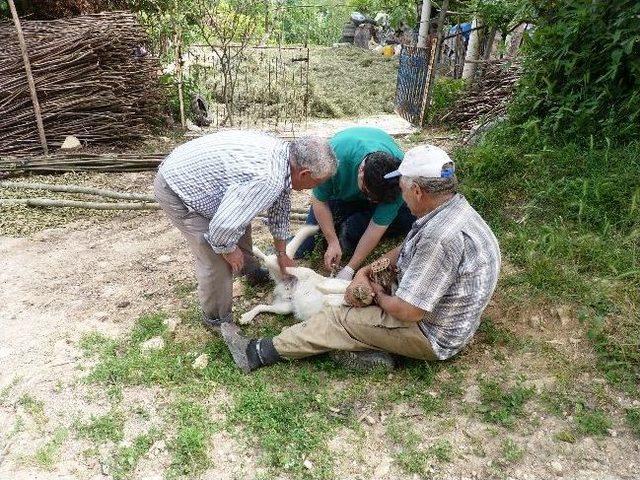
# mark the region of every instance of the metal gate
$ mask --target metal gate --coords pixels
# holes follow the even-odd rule
[[[197,91],[206,98],[209,104],[210,120],[213,127],[257,128],[282,131],[291,130],[308,120],[309,112],[309,48],[300,46],[248,47],[235,51],[233,47],[226,47],[230,51],[222,52],[214,47],[203,45],[193,45],[187,52],[185,64],[185,81],[192,91]],[[226,61],[226,73],[222,63]]]

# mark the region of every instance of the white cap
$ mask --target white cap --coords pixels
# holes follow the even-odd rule
[[[450,169],[442,170],[445,164],[453,162],[446,152],[440,148],[433,145],[426,144],[412,148],[406,152],[402,161],[398,169],[389,173],[384,176],[385,180],[400,176],[431,178],[448,178],[454,175],[455,171],[455,166]]]

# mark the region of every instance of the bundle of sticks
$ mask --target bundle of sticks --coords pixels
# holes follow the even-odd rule
[[[513,61],[497,60],[481,61],[482,74],[479,79],[474,82],[454,103],[449,110],[437,119],[436,123],[445,124],[455,126],[464,131],[469,131],[480,122],[486,122],[504,114],[513,93],[516,81],[520,78],[521,68],[519,63]]]
[[[100,210],[159,210],[160,207],[152,195],[139,193],[123,192],[81,185],[33,183],[6,181],[0,181],[0,209],[6,206],[23,205],[36,208],[76,208]],[[1,197],[3,189],[26,191],[57,192],[80,195],[90,196],[90,200],[60,198],[49,198],[25,196],[18,198],[5,198]],[[290,215],[290,219],[295,222],[304,222],[307,217],[306,209],[292,208]],[[258,219],[267,219],[267,213],[263,212],[258,215]]]
[[[51,21],[23,21],[22,26],[42,114],[46,138],[50,149],[59,147],[68,135],[75,135],[82,143],[93,144],[104,143],[121,144],[144,137],[162,116],[163,94],[158,81],[159,62],[146,49],[147,38],[143,29],[137,22],[133,14],[126,12],[111,12]],[[32,103],[15,27],[12,22],[0,22],[0,143],[0,154],[31,154],[41,150]]]
[[[18,157],[0,157],[0,178],[23,175],[28,173],[43,174],[52,174],[68,172],[89,171],[114,172],[130,172],[154,170],[158,167],[167,153],[139,153],[133,154],[129,153],[109,154],[83,153],[62,153],[46,156]]]

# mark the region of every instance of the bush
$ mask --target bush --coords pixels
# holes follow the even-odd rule
[[[545,135],[545,141],[577,140],[587,144],[591,135],[596,143],[603,144],[606,138],[617,144],[640,139],[640,37],[637,33],[640,3],[634,0],[622,0],[615,2],[605,2],[586,0],[570,0],[541,15],[535,32],[525,45],[524,73],[512,112],[515,123],[536,123]]]

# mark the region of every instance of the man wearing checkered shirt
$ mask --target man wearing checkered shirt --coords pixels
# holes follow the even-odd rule
[[[481,316],[496,286],[501,262],[498,243],[490,228],[462,195],[458,195],[454,164],[444,151],[432,145],[425,145],[408,150],[398,170],[387,174],[385,178],[401,177],[400,186],[404,200],[417,219],[403,243],[385,255],[398,269],[398,289],[392,294],[385,293],[381,286],[369,281],[370,266],[359,269],[344,298],[350,306],[329,307],[308,320],[285,329],[274,338],[249,339],[240,335],[237,325],[230,324],[222,326],[222,333],[237,365],[247,372],[283,359],[296,359],[327,352],[343,351],[342,362],[365,366],[393,366],[393,354],[424,360],[443,360],[454,356],[468,344],[479,325]],[[373,290],[376,305],[363,307],[352,293],[357,285]]]
[[[265,211],[281,271],[295,263],[285,254],[286,240],[289,236],[290,190],[310,189],[327,180],[336,170],[336,159],[327,141],[318,137],[302,137],[292,142],[286,142],[263,132],[233,130],[206,135],[188,142],[176,148],[161,164],[154,185],[156,198],[172,224],[180,230],[195,258],[199,297],[205,325],[217,329],[223,323],[231,320],[232,290],[232,274],[245,274],[254,284],[262,279],[258,265],[252,253],[251,220],[261,212]]]

